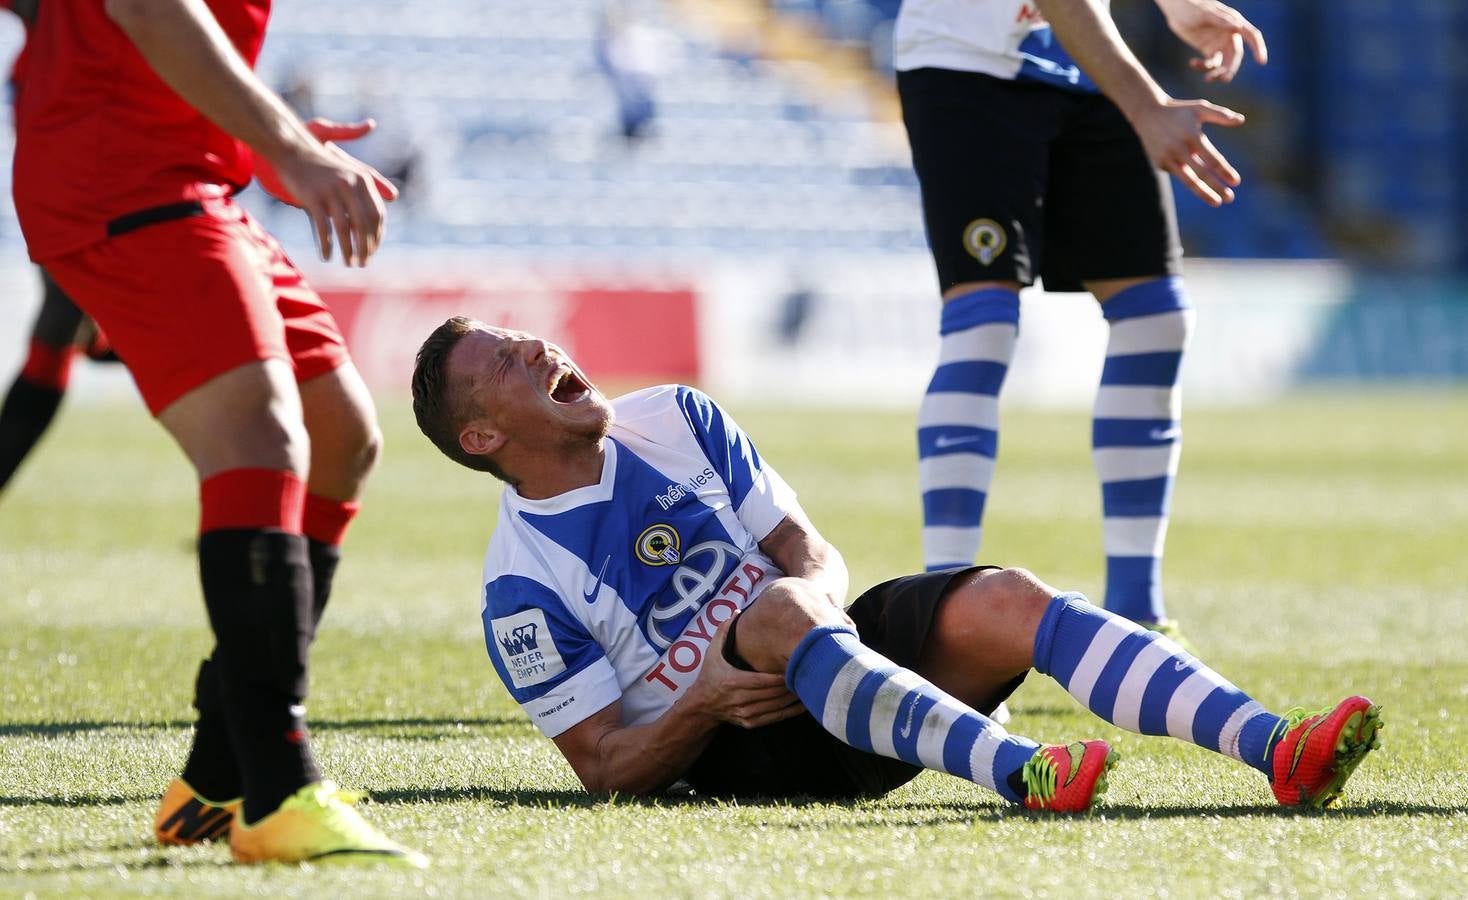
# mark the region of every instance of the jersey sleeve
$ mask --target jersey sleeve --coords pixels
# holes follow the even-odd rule
[[[703,452],[727,487],[738,518],[756,541],[764,539],[796,505],[795,493],[773,468],[763,461],[751,440],[728,413],[704,393],[692,388],[679,386],[677,393],[678,403]]]
[[[566,607],[559,595],[550,587],[526,576],[505,574],[486,583],[482,620],[489,657],[506,688],[545,736],[553,738],[619,699],[621,694],[615,672],[600,645]]]

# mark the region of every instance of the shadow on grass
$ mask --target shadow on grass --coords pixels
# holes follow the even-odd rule
[[[517,789],[482,787],[459,788],[410,788],[370,792],[374,802],[389,804],[448,802],[489,802],[507,806],[543,808],[586,809],[631,805],[651,807],[721,806],[745,809],[796,809],[813,806],[846,808],[854,811],[881,806],[882,816],[868,822],[842,823],[886,827],[894,824],[894,817],[912,813],[907,824],[940,824],[946,822],[1004,821],[1018,819],[1052,822],[1065,817],[1010,807],[949,802],[901,802],[883,805],[881,798],[834,800],[811,796],[726,798],[702,796],[689,793],[671,793],[645,797],[592,794],[576,789]],[[1398,817],[1453,817],[1468,813],[1468,804],[1445,806],[1384,801],[1325,810],[1294,810],[1267,803],[1232,807],[1107,805],[1099,806],[1092,817],[1115,820],[1239,818],[1251,817],[1344,819]],[[792,822],[790,828],[807,827]]]
[[[310,720],[309,726],[312,731],[370,731],[384,729],[437,730],[451,734],[467,729],[521,729],[530,730],[534,727],[522,713],[472,718],[436,717],[395,717]],[[193,720],[176,719],[151,721],[115,721],[87,720],[64,722],[20,722],[0,723],[0,737],[51,737],[104,730],[182,730],[192,728]]]
[[[234,865],[226,849],[222,855],[203,855],[195,851],[178,852],[176,848],[162,848],[150,839],[101,845],[89,844],[51,850],[22,853],[17,858],[28,863],[23,868],[7,872],[14,875],[40,876],[125,869],[132,872],[166,869],[226,868]],[[124,858],[104,858],[81,862],[60,862],[61,857],[77,854],[93,854],[126,853]],[[137,858],[136,851],[153,850],[145,858]]]
[[[110,806],[144,802],[152,803],[157,801],[160,793],[151,793],[118,795],[112,794],[78,794],[58,796],[0,796],[0,807],[17,807],[40,806],[63,807],[91,807]]]

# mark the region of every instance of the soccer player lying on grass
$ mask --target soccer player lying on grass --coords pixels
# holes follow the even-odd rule
[[[1317,713],[1273,714],[1167,638],[1092,605],[1078,594],[1058,592],[1024,569],[966,568],[908,576],[871,588],[843,612],[848,576],[840,554],[816,532],[791,491],[729,416],[691,387],[661,385],[608,401],[560,348],[531,336],[456,317],[438,327],[419,350],[413,381],[414,410],[421,429],[450,459],[507,481],[485,565],[482,617],[491,661],[510,692],[592,791],[654,792],[682,778],[704,794],[843,797],[881,795],[930,767],[973,781],[1030,808],[1077,812],[1089,809],[1117,755],[1101,740],[1044,746],[1008,732],[986,716],[1033,668],[1052,677],[1100,717],[1128,730],[1175,737],[1238,759],[1265,774],[1281,804],[1320,807],[1335,802],[1346,779],[1378,741],[1379,708],[1355,696]]]

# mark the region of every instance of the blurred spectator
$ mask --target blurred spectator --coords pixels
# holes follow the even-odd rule
[[[614,0],[604,8],[596,33],[595,52],[598,66],[608,80],[617,102],[620,133],[629,144],[634,144],[646,135],[656,116],[655,81],[667,70],[672,50],[672,36],[643,20],[634,8],[625,3]]]

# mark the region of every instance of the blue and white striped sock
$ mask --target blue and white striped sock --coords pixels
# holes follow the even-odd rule
[[[851,747],[955,775],[990,788],[1014,803],[1024,800],[1008,782],[1039,748],[1035,742],[1008,734],[1000,725],[945,693],[915,673],[901,667],[862,644],[855,633],[846,626],[820,626],[808,633],[791,655],[785,676],[788,685],[825,729]]]
[[[1053,597],[1036,633],[1033,662],[1037,670],[1052,677],[1092,712],[1118,727],[1148,735],[1167,735],[1219,752],[1270,775],[1270,737],[1281,720],[1166,637],[1092,605],[1082,595],[1071,593]]]
[[[980,545],[982,513],[993,475],[998,429],[998,396],[1014,351],[1019,319],[1019,296],[1014,290],[987,289],[951,298],[943,306],[940,330],[942,336],[939,361],[920,407],[918,424],[919,480],[923,505],[923,548],[926,570],[972,565]]]
[[[1111,328],[1093,419],[1093,460],[1102,485],[1104,546],[1107,558],[1106,609],[1137,621],[1160,621],[1166,618],[1160,576],[1172,488],[1181,448],[1180,393],[1176,385],[1181,356],[1191,330],[1193,314],[1182,291],[1180,278],[1170,277],[1141,284],[1116,294],[1100,307]]]

